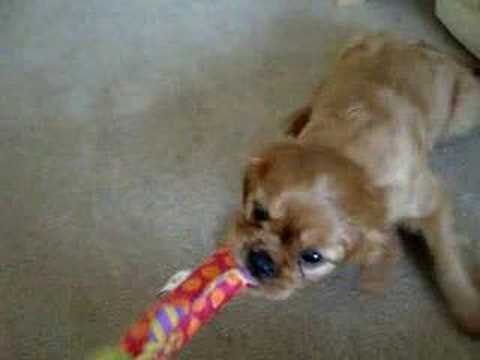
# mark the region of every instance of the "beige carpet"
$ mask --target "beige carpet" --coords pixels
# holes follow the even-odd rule
[[[158,0],[4,0],[0,2],[0,342],[0,359],[83,359],[92,348],[114,341],[152,298],[152,292],[177,270],[193,265],[210,252],[215,241],[221,236],[226,218],[239,202],[241,166],[251,145],[276,135],[283,126],[284,116],[301,104],[313,85],[328,71],[328,65],[342,40],[354,30],[389,30],[427,40],[448,51],[460,51],[434,18],[432,1],[369,1],[363,6],[338,9],[325,0],[226,1]],[[355,271],[347,268],[327,281],[305,290],[286,302],[274,303],[247,297],[236,301],[196,338],[181,359],[279,360],[284,359],[480,359],[480,344],[456,332],[430,285],[407,260],[396,271],[394,286],[378,299],[362,299],[355,287]],[[461,227],[471,234],[479,234],[480,198],[479,138],[474,136],[441,149],[435,163],[457,199]]]

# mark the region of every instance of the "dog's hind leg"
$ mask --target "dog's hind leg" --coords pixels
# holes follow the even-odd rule
[[[432,211],[424,217],[407,220],[407,226],[413,230],[422,232],[427,242],[428,247],[432,255],[436,278],[448,304],[459,325],[466,331],[480,335],[480,289],[476,288],[474,281],[474,274],[469,273],[462,258],[461,251],[462,246],[471,246],[468,239],[457,233],[454,227],[454,219],[449,202],[441,188],[438,187],[432,191]]]

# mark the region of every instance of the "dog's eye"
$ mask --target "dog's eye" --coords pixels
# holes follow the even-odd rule
[[[267,221],[270,219],[269,212],[261,205],[257,202],[255,202],[254,205],[253,213],[253,217],[256,222],[262,222]]]
[[[301,258],[304,263],[311,264],[317,264],[323,261],[324,260],[322,255],[317,251],[312,249],[306,249],[308,250],[303,250],[300,255]]]

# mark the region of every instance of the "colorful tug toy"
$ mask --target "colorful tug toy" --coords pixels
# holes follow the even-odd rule
[[[95,360],[165,360],[172,359],[184,347],[197,331],[215,315],[223,306],[249,286],[253,286],[254,282],[247,271],[238,266],[228,248],[223,248],[216,251],[175,289],[152,305],[145,313],[128,331],[117,348],[107,349],[95,356]]]

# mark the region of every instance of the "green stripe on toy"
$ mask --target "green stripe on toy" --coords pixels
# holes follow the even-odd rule
[[[150,307],[145,313],[128,331],[122,340],[119,349],[108,349],[96,355],[95,360],[124,360],[128,359],[143,360],[167,360],[180,351],[189,341],[195,333],[217,313],[226,304],[246,288],[255,284],[248,272],[237,265],[228,247],[216,251],[209,257],[185,280],[175,289]]]

